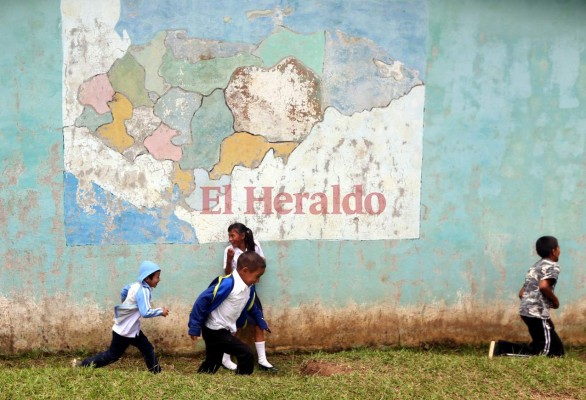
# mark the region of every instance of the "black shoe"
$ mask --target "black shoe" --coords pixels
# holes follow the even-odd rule
[[[273,366],[271,367],[267,367],[260,364],[258,364],[258,366],[259,370],[267,372],[274,373],[278,372],[278,368],[277,368]]]

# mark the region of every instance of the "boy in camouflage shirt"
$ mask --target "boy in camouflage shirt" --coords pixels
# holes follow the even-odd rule
[[[527,326],[532,340],[529,345],[513,343],[504,341],[492,342],[489,351],[489,357],[503,355],[544,355],[552,357],[560,357],[564,355],[564,347],[558,335],[550,318],[550,308],[559,309],[559,300],[553,292],[560,272],[558,262],[561,251],[557,239],[551,236],[545,236],[538,239],[536,243],[536,249],[541,259],[532,266],[527,273],[524,283],[519,293],[521,301],[519,312],[520,316]]]

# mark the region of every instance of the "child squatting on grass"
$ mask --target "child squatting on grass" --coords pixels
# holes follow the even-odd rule
[[[254,319],[255,323],[263,329],[270,332],[261,310],[255,302],[255,285],[264,273],[266,268],[265,260],[253,250],[244,253],[238,258],[237,269],[229,275],[216,278],[206,290],[200,294],[194,304],[189,318],[188,333],[192,340],[197,340],[201,335],[205,342],[206,350],[205,359],[199,368],[198,373],[216,373],[221,366],[224,353],[235,356],[237,360],[236,374],[245,375],[252,374],[254,367],[254,355],[251,348],[235,336],[237,329],[244,326],[249,315]]]
[[[519,356],[542,355],[553,357],[561,357],[565,354],[563,345],[555,330],[554,325],[550,318],[550,308],[559,309],[559,300],[553,292],[560,272],[558,262],[561,251],[557,239],[551,236],[543,236],[536,241],[536,250],[541,259],[530,268],[526,275],[525,281],[519,293],[519,297],[521,300],[519,312],[522,319],[527,326],[532,340],[529,345],[508,342],[501,340],[491,343],[489,351],[489,358],[495,356],[514,355]]]
[[[152,289],[156,287],[160,281],[160,267],[152,261],[143,261],[140,266],[138,281],[127,285],[121,290],[121,299],[122,303],[114,307],[114,324],[112,328],[112,339],[109,349],[92,357],[87,358],[80,362],[73,360],[74,366],[91,367],[103,367],[118,360],[130,345],[137,347],[143,356],[148,369],[152,373],[161,373],[161,368],[155,355],[154,348],[140,328],[140,317],[149,318],[160,316],[166,317],[170,312],[165,307],[153,309],[150,304]]]

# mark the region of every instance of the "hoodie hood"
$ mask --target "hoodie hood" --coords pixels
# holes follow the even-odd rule
[[[141,283],[145,279],[151,274],[155,272],[160,270],[160,267],[155,263],[151,261],[143,261],[140,266],[138,279]]]

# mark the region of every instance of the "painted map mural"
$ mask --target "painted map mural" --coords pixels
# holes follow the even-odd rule
[[[64,62],[63,73],[64,171],[66,244],[71,245],[160,243],[202,243],[226,240],[226,227],[236,220],[250,226],[260,240],[371,240],[415,238],[419,236],[420,194],[424,96],[425,38],[427,27],[426,4],[422,1],[215,1],[61,1]]]

